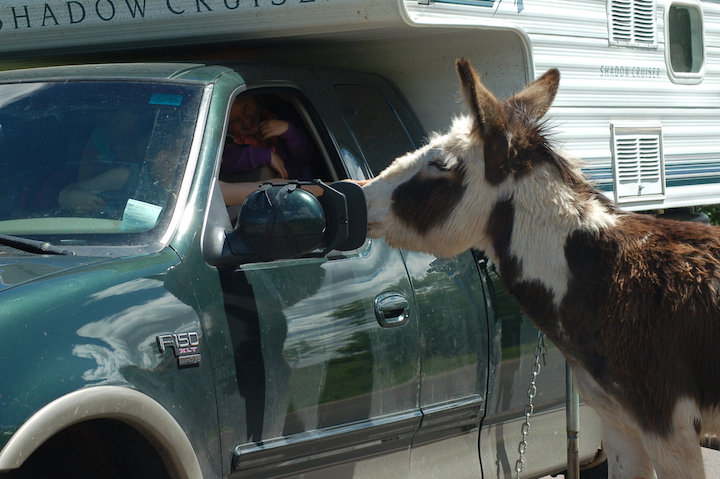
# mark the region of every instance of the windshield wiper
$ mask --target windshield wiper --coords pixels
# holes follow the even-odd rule
[[[0,234],[0,244],[30,253],[41,254],[70,255],[75,255],[75,252],[63,249],[44,241],[33,240],[21,237],[8,235]]]

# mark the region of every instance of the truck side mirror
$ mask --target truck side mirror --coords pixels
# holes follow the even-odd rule
[[[364,195],[359,185],[351,182],[337,182],[330,185],[317,181],[310,183],[292,181],[285,184],[264,183],[259,190],[248,196],[241,209],[234,230],[226,233],[227,243],[232,257],[228,257],[226,252],[217,264],[234,263],[245,261],[268,261],[313,256],[323,256],[332,250],[346,251],[359,248],[365,241],[367,226],[367,213]],[[323,194],[318,197],[299,187],[306,184],[313,184],[323,188]]]
[[[361,187],[356,183],[344,181],[339,181],[325,187],[323,195],[319,198],[328,218],[328,231],[325,239],[333,239],[326,242],[326,251],[322,254],[326,254],[331,250],[347,251],[360,248],[366,240],[367,228],[367,206],[365,197]]]

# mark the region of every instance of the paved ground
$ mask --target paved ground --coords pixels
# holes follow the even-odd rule
[[[707,479],[713,479],[720,478],[720,451],[709,449],[703,448],[703,453],[705,468],[706,475]]]
[[[705,468],[706,478],[709,479],[716,479],[720,478],[720,451],[712,449],[702,448]],[[554,479],[550,476],[545,476],[547,477],[541,479]],[[556,479],[562,478],[564,476],[560,475],[555,478]]]

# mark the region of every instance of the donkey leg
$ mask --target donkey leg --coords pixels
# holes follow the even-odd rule
[[[574,376],[581,396],[598,414],[604,423],[603,440],[602,446],[606,454],[608,462],[608,479],[654,479],[655,475],[652,461],[645,449],[638,429],[634,424],[634,420],[625,412],[617,401],[610,395],[583,369],[578,367],[573,369]]]
[[[620,429],[606,423],[603,440],[603,447],[606,453],[608,462],[608,479],[654,479],[655,475],[652,460],[647,453],[640,437],[635,430],[624,427]]]
[[[649,433],[643,434],[643,442],[654,463],[658,479],[705,479],[704,467],[699,437],[702,424],[699,411],[694,402],[688,399],[681,399],[677,404],[673,413],[672,422],[672,432],[663,437]]]
[[[704,466],[701,448],[697,436],[691,437],[672,433],[668,436],[663,438],[653,435],[644,439],[656,469],[658,479],[705,479]]]

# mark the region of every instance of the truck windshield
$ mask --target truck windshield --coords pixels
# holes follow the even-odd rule
[[[65,245],[119,246],[149,244],[158,240],[169,224],[188,159],[203,90],[201,86],[152,82],[91,81],[0,84],[0,233]]]

